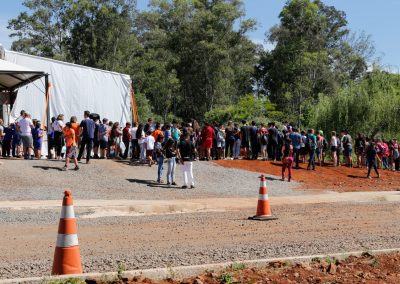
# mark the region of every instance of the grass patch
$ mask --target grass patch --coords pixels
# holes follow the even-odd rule
[[[234,271],[237,271],[242,270],[246,268],[246,265],[244,263],[240,263],[234,262],[235,263],[231,264],[230,268]]]
[[[232,275],[228,272],[223,273],[220,277],[220,283],[227,284],[232,284]]]

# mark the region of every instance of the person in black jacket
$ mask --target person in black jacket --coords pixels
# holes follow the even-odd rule
[[[375,143],[372,141],[371,141],[367,148],[366,152],[366,156],[368,167],[368,171],[367,178],[371,179],[370,173],[373,166],[378,178],[380,178],[380,175],[378,171],[377,166],[376,160],[377,152],[375,147]]]
[[[190,139],[190,133],[187,133],[184,140],[179,143],[178,152],[178,156],[182,165],[183,174],[184,180],[184,185],[181,187],[185,189],[189,186],[191,187],[189,188],[194,188],[193,165],[193,153],[195,152],[195,148],[193,143]]]

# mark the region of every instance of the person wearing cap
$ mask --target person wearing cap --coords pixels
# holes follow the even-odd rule
[[[62,169],[63,171],[67,171],[70,160],[71,159],[73,159],[75,167],[74,170],[79,170],[79,168],[77,158],[77,146],[75,136],[75,132],[72,128],[70,122],[67,122],[64,129],[64,134],[66,145],[66,155],[65,164],[63,168]]]

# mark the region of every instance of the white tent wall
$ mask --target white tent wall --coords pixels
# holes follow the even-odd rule
[[[56,116],[59,114],[64,114],[67,121],[72,116],[77,116],[78,120],[83,119],[83,112],[86,110],[96,113],[113,121],[124,123],[131,120],[130,76],[126,75],[92,68],[48,59],[5,50],[5,59],[7,61],[27,67],[31,69],[43,71],[49,74],[49,81],[51,85],[49,106],[50,116]],[[20,110],[25,110],[31,113],[33,118],[45,120],[45,83],[43,78],[25,86],[19,89],[16,101],[11,112],[11,117],[15,120],[19,115]]]

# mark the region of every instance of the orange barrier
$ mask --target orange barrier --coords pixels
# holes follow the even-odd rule
[[[73,205],[72,191],[65,191],[62,206],[60,221],[58,229],[58,233],[53,265],[52,271],[52,275],[79,274],[83,272],[82,270],[78,240],[76,222]]]
[[[258,202],[256,215],[252,217],[249,217],[249,219],[254,220],[273,220],[278,219],[273,217],[272,218],[272,213],[271,211],[269,199],[267,186],[266,185],[266,181],[264,175],[261,175],[261,179],[260,184]]]

